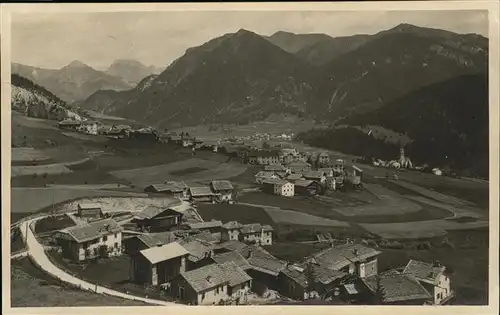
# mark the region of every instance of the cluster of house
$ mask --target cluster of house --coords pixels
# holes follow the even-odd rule
[[[162,184],[152,184],[145,188],[145,192],[154,193],[160,193],[175,198],[183,200],[189,200],[195,202],[206,202],[219,203],[223,202],[230,203],[234,202],[234,194],[235,190],[231,182],[227,180],[213,180],[207,185],[188,186],[184,181],[168,181]]]
[[[311,164],[301,161],[295,161],[288,164],[275,164],[265,165],[263,170],[258,172],[255,176],[256,183],[261,184],[264,192],[277,195],[286,196],[302,195],[303,196],[312,196],[320,194],[327,190],[337,190],[342,188],[346,183],[350,183],[354,187],[360,187],[362,180],[363,172],[358,166],[352,166],[351,173],[344,168],[344,162],[338,159],[332,167],[320,167],[315,170],[311,169]]]
[[[180,302],[198,305],[238,303],[245,304],[251,292],[261,292],[270,289],[295,300],[320,299],[340,299],[351,303],[396,304],[443,304],[449,302],[453,295],[445,267],[436,262],[432,263],[410,260],[405,267],[381,273],[378,272],[378,258],[381,252],[361,244],[346,243],[325,248],[295,263],[280,260],[267,251],[264,247],[273,243],[273,228],[268,225],[213,221],[188,224],[187,228],[155,233],[140,233],[127,236],[122,227],[112,219],[101,219],[60,230],[55,235],[63,256],[78,261],[115,256],[126,254],[130,257],[130,281],[162,290]],[[136,216],[137,223],[158,228],[158,223],[162,221],[163,227],[179,227],[183,214],[169,208],[147,208]],[[99,216],[94,207],[80,207],[79,212],[85,217]]]
[[[295,137],[294,133],[288,133],[290,134],[284,133],[279,134],[263,133],[254,133],[253,135],[245,136],[236,136],[229,138],[224,139],[227,141],[256,141],[263,140],[270,141],[268,140],[286,141],[290,141]]]
[[[67,120],[63,120],[58,123],[58,127],[61,129],[69,131],[78,132],[94,135],[98,135],[98,129],[99,125],[96,121],[86,120],[77,120],[65,119]]]

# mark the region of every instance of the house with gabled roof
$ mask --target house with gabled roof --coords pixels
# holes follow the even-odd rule
[[[126,253],[131,256],[136,254],[140,252],[141,250],[153,247],[170,243],[176,241],[177,237],[174,232],[170,231],[155,233],[149,233],[134,235],[130,237],[123,240],[123,246]]]
[[[273,228],[269,225],[262,225],[259,223],[252,224],[246,224],[241,226],[239,234],[239,239],[246,243],[253,243],[261,245],[272,245],[272,240]]]
[[[190,187],[188,193],[190,200],[198,202],[210,202],[215,203],[216,199],[218,195],[216,194],[211,190],[210,186],[198,186],[194,187]]]
[[[162,232],[173,228],[178,229],[182,223],[183,213],[182,213],[171,208],[165,208],[150,206],[145,209],[136,215],[132,221],[134,223],[138,226],[140,230],[144,231],[155,232]]]
[[[131,278],[133,282],[155,286],[162,284],[171,280],[179,274],[185,272],[187,269],[187,258],[190,254],[189,251],[177,242],[173,242],[167,244],[154,246],[140,251],[138,255],[131,256],[132,272]]]
[[[236,241],[239,240],[240,230],[242,226],[243,225],[236,221],[230,221],[222,225],[221,239],[224,241],[232,240]]]
[[[77,208],[77,213],[78,217],[89,220],[90,219],[102,218],[103,217],[103,213],[101,205],[97,203],[78,203]]]
[[[221,232],[222,222],[223,221],[217,220],[210,220],[212,221],[197,222],[188,224],[189,228],[193,230],[208,231],[212,233],[214,233]]]
[[[312,170],[303,174],[304,178],[308,180],[312,180],[317,182],[321,184],[324,184],[326,181],[326,177],[324,172],[316,170]]]
[[[170,197],[177,198],[184,200],[188,198],[188,186],[182,181],[168,181],[162,184],[152,184],[145,188],[145,192],[155,193],[159,193],[164,194]]]
[[[228,202],[233,200],[233,196],[234,188],[231,182],[227,180],[215,180],[210,182],[210,187],[213,193],[214,193],[218,196],[219,202]]]
[[[255,176],[255,180],[257,184],[262,184],[265,180],[270,179],[279,179],[279,176],[277,175],[273,172],[273,173],[263,171],[259,171]]]
[[[372,295],[374,304],[395,305],[423,305],[432,298],[431,294],[425,289],[419,281],[412,276],[392,270],[379,275],[375,275],[361,279],[362,282]],[[362,290],[364,288],[358,287]]]
[[[318,182],[311,180],[307,180],[303,179],[305,180],[296,180],[294,183],[295,194],[297,195],[308,196],[314,196],[319,194],[322,192],[322,188],[320,184]]]
[[[300,174],[307,172],[311,170],[311,164],[307,163],[306,161],[300,160],[295,160],[290,163],[286,164],[286,167],[289,168],[292,173],[302,173]]]
[[[454,294],[451,288],[450,279],[446,272],[446,268],[438,262],[432,262],[434,263],[420,261],[411,259],[402,272],[403,274],[412,276],[422,284],[430,294],[431,298],[429,299],[431,304],[439,305],[448,303],[453,298]]]
[[[63,257],[76,261],[82,261],[102,257],[102,258],[114,256],[118,256],[122,254],[122,228],[117,222],[112,219],[105,219],[96,221],[85,223],[62,229],[55,233],[55,237],[61,248]]]
[[[280,163],[280,159],[282,155],[280,150],[272,149],[268,149],[270,150],[255,150],[248,152],[246,157],[248,164],[257,165],[263,165],[278,164]]]
[[[249,290],[251,283],[251,277],[233,263],[229,262],[224,264],[212,264],[193,270],[181,274],[172,281],[171,290],[172,294],[178,299],[193,305],[215,305],[230,300],[232,295],[241,295]]]
[[[262,182],[263,190],[264,192],[277,195],[290,197],[295,195],[294,194],[294,184],[285,180],[281,179],[267,179]]]

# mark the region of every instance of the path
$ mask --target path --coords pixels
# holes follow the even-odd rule
[[[127,294],[90,283],[75,277],[56,267],[50,260],[46,254],[43,245],[39,243],[33,232],[29,226],[36,222],[38,220],[45,216],[43,216],[25,221],[20,224],[20,229],[24,239],[26,241],[27,253],[36,263],[43,270],[52,276],[60,279],[65,282],[78,286],[83,290],[92,291],[96,293],[103,294],[131,300],[138,300],[149,304],[166,306],[173,305],[177,305],[179,304],[164,301],[145,298]]]

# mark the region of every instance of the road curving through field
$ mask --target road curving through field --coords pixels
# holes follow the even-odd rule
[[[27,248],[27,255],[32,258],[41,269],[53,277],[58,278],[62,281],[79,287],[83,290],[92,291],[98,294],[104,294],[121,298],[140,301],[153,305],[169,306],[180,305],[175,303],[159,300],[140,297],[124,293],[104,287],[94,284],[88,282],[73,276],[67,273],[56,266],[52,262],[48,257],[43,246],[35,236],[31,228],[32,224],[41,219],[49,215],[42,215],[42,216],[23,221],[19,226]]]

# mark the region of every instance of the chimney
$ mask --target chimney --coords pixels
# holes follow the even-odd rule
[[[206,277],[206,281],[209,282],[211,282],[211,276],[210,275]]]
[[[156,245],[158,247],[162,247],[163,246],[162,242],[157,242]]]
[[[359,253],[358,249],[354,249],[353,252],[355,256],[356,254],[356,257]]]
[[[436,260],[435,262],[434,260],[434,267],[441,267],[441,265],[440,261]]]

